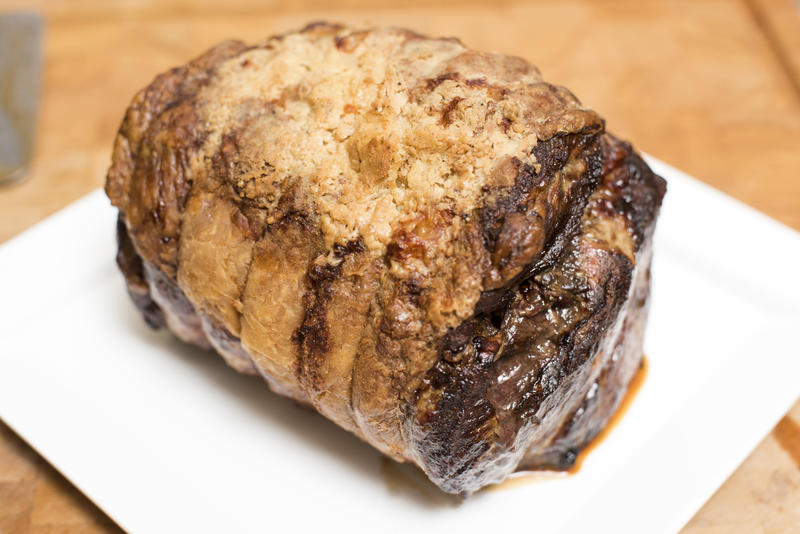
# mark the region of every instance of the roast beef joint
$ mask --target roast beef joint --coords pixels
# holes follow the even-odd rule
[[[545,82],[536,68],[520,58],[470,50],[455,39],[434,39],[396,28],[357,29],[333,24],[315,24],[250,45],[225,41],[189,63],[162,74],[133,98],[116,138],[105,190],[119,211],[117,260],[133,301],[152,328],[167,327],[185,342],[216,351],[238,372],[261,375],[274,391],[309,406],[393,459],[415,463],[445,492],[468,494],[522,469],[566,469],[613,415],[640,363],[648,306],[652,235],[666,185],[628,144],[607,133],[603,119],[564,88]]]

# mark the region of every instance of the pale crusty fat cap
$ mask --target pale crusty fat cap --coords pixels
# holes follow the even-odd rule
[[[582,114],[569,115],[584,108],[567,90],[544,83],[537,68],[522,59],[466,49],[457,39],[425,39],[406,30],[390,28],[363,30],[320,23],[302,32],[273,37],[220,65],[196,99],[197,113],[209,134],[200,158],[214,153],[231,126],[248,130],[236,135],[246,143],[239,147],[233,186],[239,194],[266,210],[269,224],[279,215],[271,214],[287,187],[294,187],[295,201],[307,205],[306,213],[318,213],[326,247],[360,239],[368,250],[382,256],[395,230],[413,224],[420,212],[448,211],[460,215],[474,210],[485,187],[509,185],[515,177],[507,162],[512,158],[536,166],[532,151],[539,138],[553,137],[553,127],[574,130],[574,121],[585,120]]]

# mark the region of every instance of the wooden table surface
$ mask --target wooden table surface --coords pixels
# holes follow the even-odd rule
[[[333,10],[320,0],[270,0],[253,5],[243,0],[121,0],[113,3],[102,0],[0,0],[0,11],[31,8],[45,14],[46,28],[42,98],[35,159],[27,182],[0,190],[0,243],[104,183],[113,136],[130,97],[159,71],[184,62],[226,36],[251,41],[319,19],[406,26],[434,35],[459,35],[467,45],[523,56],[537,64],[548,79],[567,86],[607,119],[608,128],[637,146],[800,231],[800,17],[792,0],[724,0],[664,1],[591,0],[515,2],[457,0],[394,2],[344,0]],[[800,406],[798,402],[684,529],[690,534],[783,532],[800,531]],[[0,421],[0,533],[115,532],[118,528]]]

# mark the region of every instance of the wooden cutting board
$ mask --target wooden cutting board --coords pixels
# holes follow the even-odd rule
[[[244,0],[189,0],[51,1],[0,0],[0,10],[15,8],[37,9],[46,16],[45,67],[35,161],[26,183],[0,190],[0,243],[102,184],[113,137],[129,98],[158,72],[183,62],[223,38],[234,36],[249,41],[320,19],[408,26],[433,35],[459,35],[467,45],[523,56],[537,64],[548,79],[567,86],[605,117],[609,129],[651,153],[800,231],[800,21],[791,0],[700,0],[689,2],[605,0],[574,0],[566,2],[413,1],[404,3],[367,0],[345,0],[333,11],[320,0],[274,0],[252,5]],[[798,403],[686,527],[688,534],[790,532],[800,523],[800,407]],[[0,533],[113,532],[117,527],[7,428],[0,423]]]

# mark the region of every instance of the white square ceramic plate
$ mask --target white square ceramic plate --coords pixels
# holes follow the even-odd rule
[[[0,416],[116,521],[131,532],[401,532],[442,531],[477,532],[674,532],[682,526],[788,409],[800,391],[800,350],[796,341],[800,320],[800,235],[652,158],[650,164],[670,182],[656,237],[651,312],[645,350],[651,364],[644,385],[623,420],[588,458],[578,473],[476,494],[463,502],[447,499],[407,471],[384,463],[375,451],[315,414],[271,394],[258,378],[237,375],[215,356],[185,347],[165,332],[150,332],[130,303],[114,263],[114,211],[99,190],[0,247]]]

